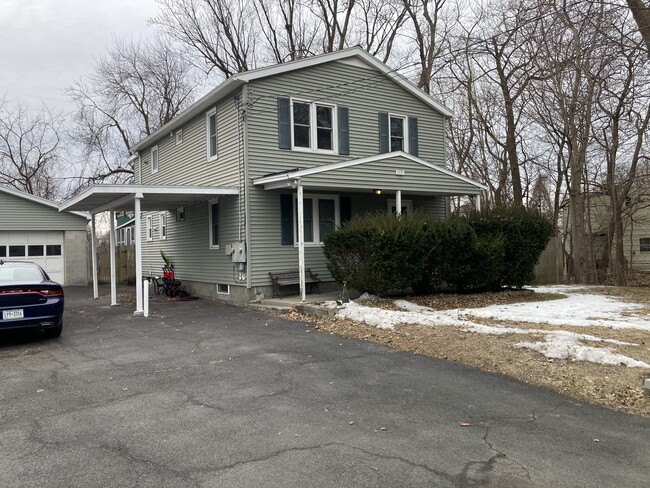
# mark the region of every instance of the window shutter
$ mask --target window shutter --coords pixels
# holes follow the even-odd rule
[[[340,220],[342,224],[351,220],[352,216],[351,201],[351,197],[342,196],[339,198],[340,210]]]
[[[280,149],[291,149],[290,101],[289,98],[278,97],[277,101],[278,117],[278,143]]]
[[[389,117],[387,112],[381,112],[378,114],[379,136],[379,153],[386,153],[390,151],[389,130]]]
[[[281,225],[281,245],[293,245],[294,241],[293,230],[293,196],[289,194],[281,194],[280,199]]]
[[[347,107],[338,106],[338,134],[339,154],[344,155],[349,155],[349,111]]]
[[[414,156],[418,157],[418,119],[415,117],[408,117],[409,144],[409,153]]]

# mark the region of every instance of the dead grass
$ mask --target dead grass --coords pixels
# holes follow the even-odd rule
[[[317,320],[294,312],[286,314],[289,318],[314,322],[320,330],[348,337],[386,344],[398,351],[407,351],[456,362],[491,372],[503,374],[531,384],[551,389],[582,402],[591,403],[634,414],[650,417],[650,398],[643,393],[643,379],[650,376],[649,370],[619,366],[610,366],[567,360],[550,360],[535,352],[513,347],[519,341],[539,340],[539,336],[531,331],[531,335],[513,334],[498,336],[467,332],[451,326],[427,327],[403,324],[392,330],[384,330],[345,319]],[[489,293],[477,295],[461,295],[443,294],[408,299],[422,305],[437,309],[470,308],[489,305],[561,298],[557,295],[536,294],[524,291],[509,291],[500,293]],[[637,330],[617,330],[599,327],[576,327],[566,326],[561,329],[604,338],[615,339],[638,344],[638,346],[614,346],[619,353],[650,363],[650,333]],[[630,301],[650,305],[650,290],[641,288],[607,288],[603,291]],[[498,324],[527,329],[558,330],[557,326],[516,322],[473,319],[493,325]],[[391,299],[364,302],[365,305],[397,309]],[[590,346],[607,348],[607,344],[590,343]]]

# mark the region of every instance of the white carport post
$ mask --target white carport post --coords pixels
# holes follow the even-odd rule
[[[141,230],[141,200],[143,197],[142,192],[135,195],[134,209],[135,219],[135,254],[136,282],[136,310],[133,315],[141,316],[144,314],[143,305],[143,294],[142,271],[142,253]]]
[[[93,289],[93,295],[94,299],[99,299],[98,284],[98,275],[97,252],[96,222],[96,214],[92,214],[91,225],[91,239],[92,261],[92,267]]]
[[[397,190],[396,193],[396,215],[399,216],[401,215],[402,204],[401,191],[402,190]]]
[[[110,255],[110,271],[111,293],[111,306],[117,306],[116,285],[116,247],[115,224],[114,220],[115,218],[115,213],[112,209],[109,216],[110,220],[110,235],[109,239]]]
[[[299,268],[299,284],[301,300],[303,303],[306,299],[305,280],[305,261],[304,238],[304,212],[303,189],[302,184],[298,180],[297,189],[297,209],[298,231]]]
[[[478,193],[475,197],[475,207],[477,212],[480,212],[481,208],[481,193]]]

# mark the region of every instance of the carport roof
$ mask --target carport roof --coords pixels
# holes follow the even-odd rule
[[[199,202],[226,195],[239,195],[239,189],[234,187],[192,186],[168,185],[93,185],[79,194],[63,202],[59,207],[59,211],[87,211],[94,214],[110,210],[132,210],[134,206],[134,199],[139,196],[141,203],[141,210],[145,211],[166,210]]]

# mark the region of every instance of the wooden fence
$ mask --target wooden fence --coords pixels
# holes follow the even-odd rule
[[[532,284],[559,284],[564,283],[564,255],[562,245],[562,239],[559,237],[551,237],[546,249],[542,253],[534,271],[535,278]]]
[[[135,284],[135,245],[128,246],[118,246],[116,249],[116,275],[118,284]],[[97,258],[98,266],[98,281],[101,285],[110,283],[110,261],[109,246],[101,242],[98,246],[98,254]],[[88,281],[92,284],[92,251],[90,245],[87,252],[88,260]]]

